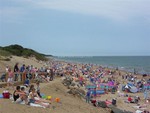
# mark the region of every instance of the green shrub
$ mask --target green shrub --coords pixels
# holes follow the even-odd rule
[[[10,61],[11,59],[10,58],[6,58],[6,59],[3,60],[5,61]]]
[[[12,45],[4,47],[0,47],[0,51],[1,49],[0,53],[4,54],[5,55],[11,55],[12,54],[13,55],[26,57],[27,58],[33,56],[38,60],[43,60],[41,61],[45,60],[49,60],[45,57],[46,55],[39,53],[31,49],[25,48],[22,47],[22,46],[15,44],[17,45]]]
[[[11,54],[11,53],[5,50],[0,49],[0,55],[3,56],[10,56]]]

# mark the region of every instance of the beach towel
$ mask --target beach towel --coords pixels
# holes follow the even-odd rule
[[[46,107],[38,104],[32,103],[30,103],[30,106],[39,107],[46,108]],[[41,103],[47,106],[50,104],[48,103]]]
[[[136,110],[136,112],[134,113],[142,113],[144,112],[140,110]]]
[[[38,104],[30,103],[30,106],[36,107],[40,107],[45,108],[45,107]]]
[[[112,104],[112,102],[107,100],[105,102],[107,106]]]

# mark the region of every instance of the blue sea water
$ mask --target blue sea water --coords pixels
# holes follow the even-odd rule
[[[150,56],[94,56],[90,57],[55,57],[58,59],[63,60],[69,62],[83,63],[90,64],[88,63],[93,64],[95,64],[103,66],[103,67],[116,68],[123,70],[125,70],[129,72],[134,72],[134,69],[137,73],[144,74],[150,74]]]

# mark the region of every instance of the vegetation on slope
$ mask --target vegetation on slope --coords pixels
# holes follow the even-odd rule
[[[38,60],[43,60],[41,61],[46,60],[47,60],[46,55],[39,53],[31,49],[25,48],[24,48],[21,46],[16,44],[14,45],[7,46],[3,47],[0,47],[0,55],[3,56],[8,56],[6,57],[13,55],[27,57],[27,58],[30,57],[34,57]]]

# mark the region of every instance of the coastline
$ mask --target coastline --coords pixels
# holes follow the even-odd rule
[[[63,60],[67,62],[74,63],[91,64],[97,65],[100,66],[107,68],[114,69],[118,68],[119,70],[124,71],[131,73],[135,73],[139,75],[139,74],[143,75],[144,74],[150,75],[149,65],[150,56],[84,56],[80,57],[76,56],[66,56],[64,57],[54,57],[57,59],[62,61]],[[128,62],[123,62],[126,61]]]

